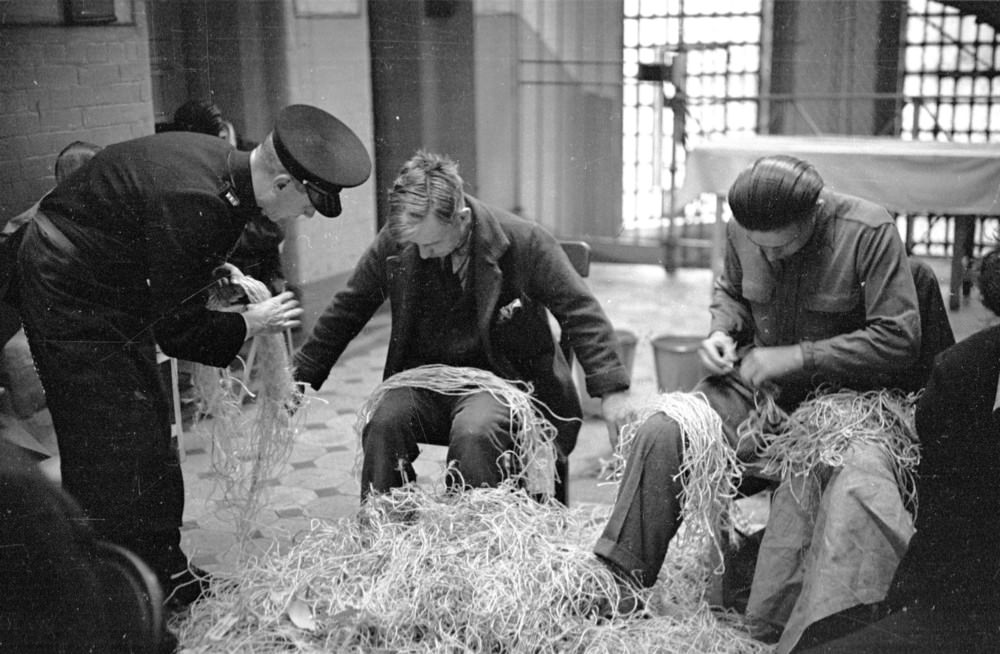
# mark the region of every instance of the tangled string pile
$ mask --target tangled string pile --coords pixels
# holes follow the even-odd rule
[[[889,461],[902,496],[912,511],[916,508],[915,472],[920,459],[919,445],[914,426],[914,414],[917,395],[895,390],[854,391],[821,389],[787,415],[769,395],[758,400],[758,409],[739,428],[740,439],[752,439],[756,444],[757,455],[764,463],[763,472],[787,480],[811,475],[820,466],[838,467],[843,466],[844,456],[852,445],[866,443],[880,447]]]
[[[554,501],[539,502],[507,481],[501,488],[481,488],[459,493],[436,492],[413,486],[370,498],[358,517],[331,522],[316,521],[288,549],[277,547],[220,582],[209,597],[194,604],[187,619],[176,627],[182,650],[194,654],[213,652],[282,653],[359,652],[502,652],[512,654],[658,652],[765,652],[770,648],[751,639],[730,615],[712,613],[696,588],[684,601],[657,615],[596,617],[595,608],[603,597],[616,604],[621,592],[613,576],[589,551],[606,516],[568,508]]]
[[[726,532],[731,540],[735,537],[730,519],[741,473],[741,467],[734,451],[724,438],[721,420],[702,393],[673,392],[661,394],[644,404],[632,421],[621,430],[611,469],[606,475],[608,479],[616,483],[621,480],[639,427],[652,415],[661,413],[674,420],[680,428],[683,440],[683,456],[678,476],[682,483],[681,499],[682,521],[687,529],[677,537],[696,540],[695,549],[704,544],[715,546],[719,567],[722,560],[721,533]],[[720,566],[715,572],[722,573]]]

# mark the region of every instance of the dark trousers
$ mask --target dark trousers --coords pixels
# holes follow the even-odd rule
[[[660,412],[649,417],[638,429],[612,513],[594,550],[597,555],[630,574],[641,584],[648,587],[653,585],[665,558],[670,541],[680,526],[682,506],[680,500],[682,482],[678,475],[682,461],[684,444],[681,430],[676,421]],[[746,389],[728,377],[710,377],[701,381],[693,391],[704,393],[710,405],[722,418],[724,435],[735,449],[738,441],[736,429],[753,407],[752,399]],[[737,453],[745,457],[752,455],[752,447]]]
[[[461,396],[451,396],[419,388],[405,387],[389,390],[378,405],[362,433],[363,463],[361,482],[362,500],[371,492],[382,492],[416,480],[416,474],[411,464],[419,454],[418,443],[448,446],[447,459],[450,468],[447,479],[449,487],[496,487],[508,473],[503,463],[504,453],[512,450],[510,410],[487,392]]]
[[[30,226],[19,256],[22,291],[22,316],[33,357],[45,393],[59,445],[63,488],[79,503],[98,537],[128,548],[144,559],[163,581],[169,575],[184,569],[188,563],[179,546],[184,502],[183,478],[176,451],[171,447],[168,399],[155,360],[155,347],[149,326],[143,324],[138,311],[128,311],[107,301],[124,298],[121,289],[101,288],[82,269],[69,272],[75,264]]]

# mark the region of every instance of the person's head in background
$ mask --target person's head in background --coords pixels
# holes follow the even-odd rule
[[[200,133],[215,136],[229,140],[229,130],[220,110],[214,103],[204,100],[189,100],[175,110],[173,121],[173,130],[178,131],[184,131]]]
[[[997,316],[1000,316],[1000,248],[992,250],[983,256],[980,262],[977,282],[980,292],[982,305]]]
[[[239,147],[239,139],[235,127],[232,122],[225,120],[222,123],[222,133],[219,135],[226,140],[232,147]]]
[[[81,141],[73,141],[59,153],[56,160],[54,173],[57,184],[61,183],[73,173],[81,167],[103,148],[97,144]]]

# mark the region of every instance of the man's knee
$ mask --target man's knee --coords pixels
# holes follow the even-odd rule
[[[662,413],[655,413],[646,419],[637,429],[633,447],[638,451],[654,456],[658,455],[672,459],[679,459],[683,449],[683,441],[680,427],[676,421]]]
[[[489,448],[499,450],[509,449],[512,444],[508,414],[495,411],[487,410],[483,407],[465,407],[454,415],[450,428],[449,441],[452,447],[471,448]]]
[[[367,455],[388,456],[394,459],[401,457],[410,460],[416,457],[417,452],[413,437],[411,423],[415,420],[412,407],[404,403],[392,401],[383,401],[376,406],[368,422],[362,430],[362,447]]]
[[[512,447],[512,440],[508,437],[504,438],[501,433],[487,425],[473,423],[466,421],[456,421],[452,426],[449,446],[451,451],[457,453],[472,453],[488,452],[499,453]]]
[[[371,434],[380,437],[386,434],[400,433],[408,429],[416,419],[416,409],[413,399],[406,388],[388,390],[375,407],[364,430],[365,434]]]
[[[402,423],[406,422],[408,418],[408,412],[395,407],[387,407],[381,403],[372,414],[364,429],[365,434],[382,434],[393,431]]]

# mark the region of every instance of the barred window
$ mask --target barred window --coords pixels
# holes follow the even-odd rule
[[[909,0],[904,46],[903,77],[902,139],[933,140],[976,143],[1000,140],[1000,40],[995,29],[971,14],[964,14],[954,7],[931,0]]]
[[[623,213],[624,228],[629,229],[658,225],[662,216],[679,208],[671,206],[672,193],[683,165],[684,144],[690,136],[707,137],[723,134],[753,134],[757,128],[760,76],[762,0],[624,0]]]

